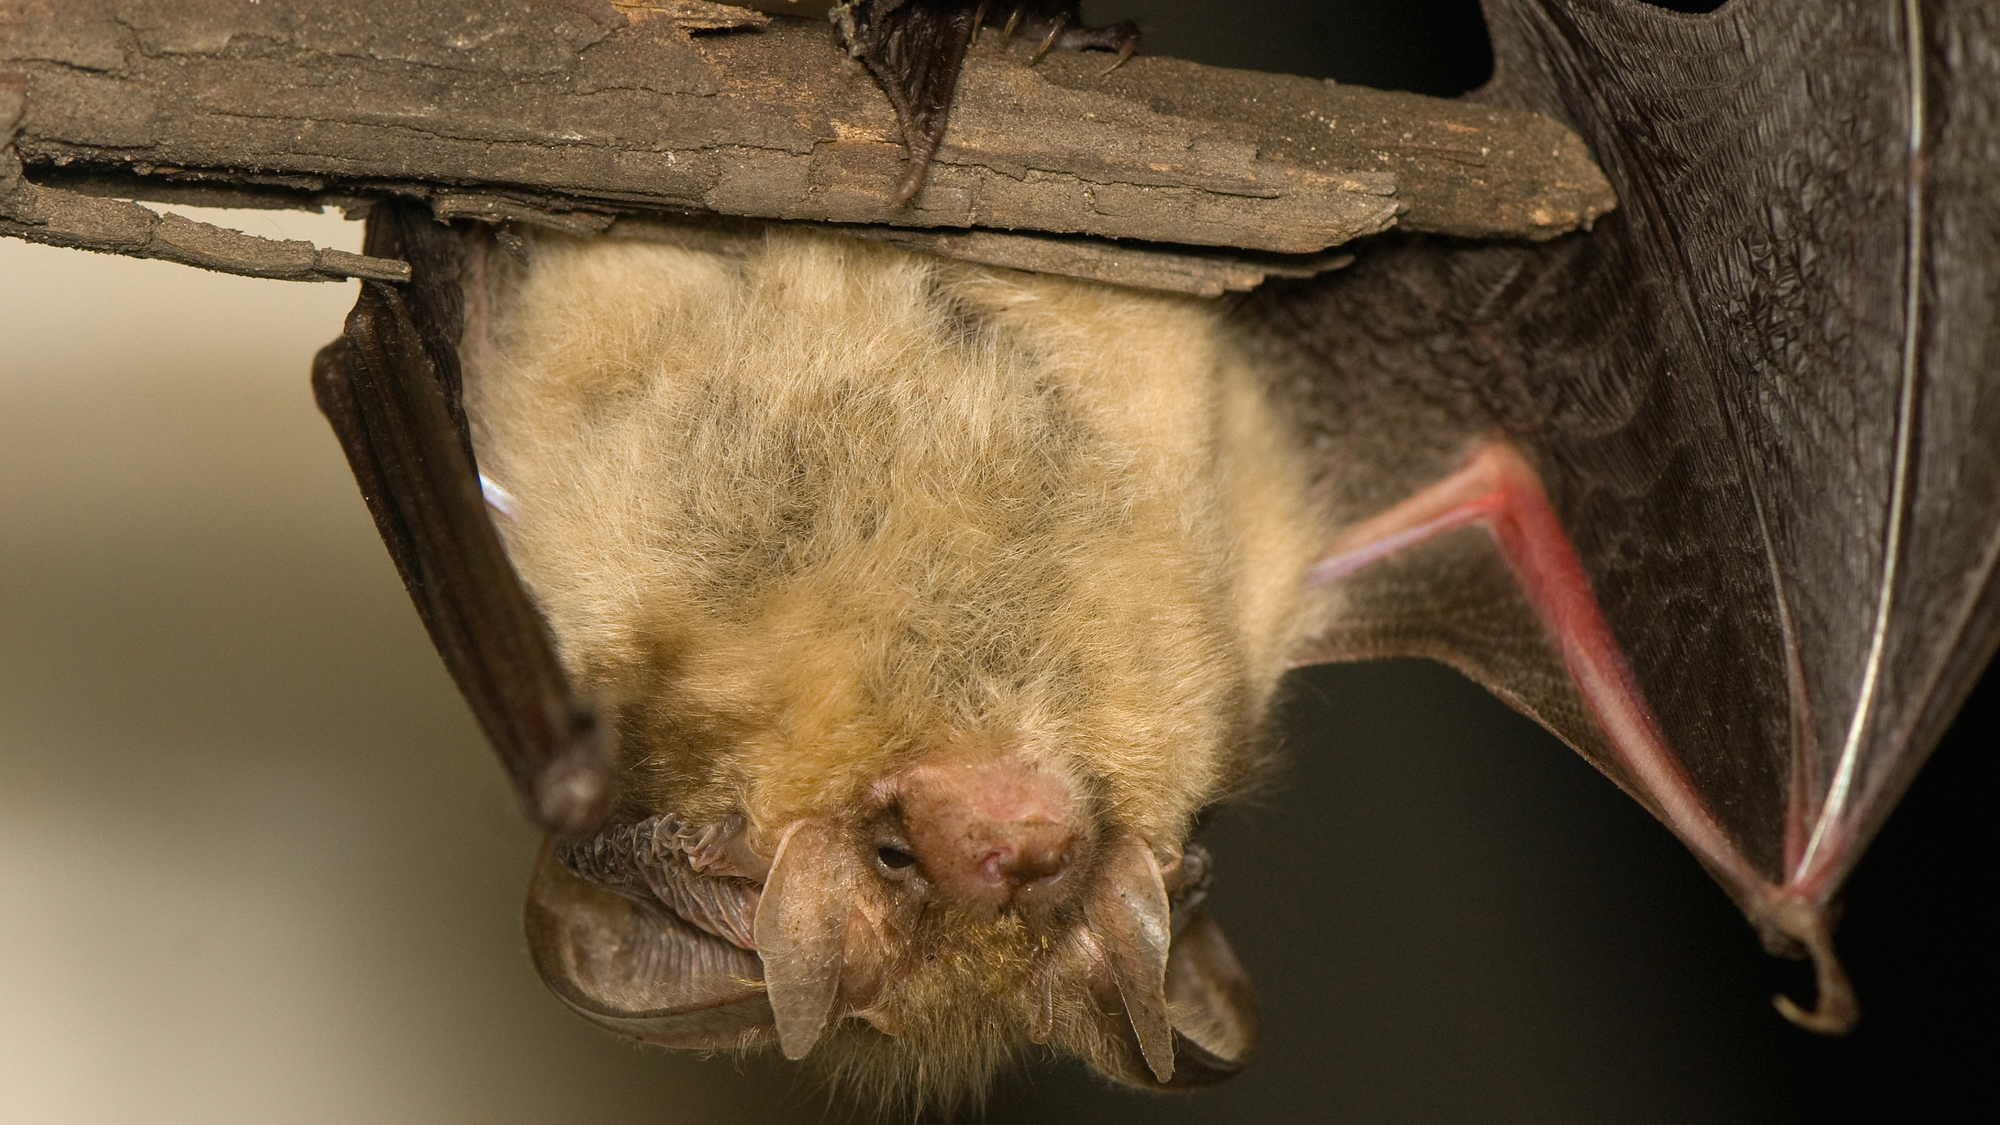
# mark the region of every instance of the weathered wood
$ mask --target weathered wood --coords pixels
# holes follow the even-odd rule
[[[406,282],[411,272],[406,263],[316,247],[308,242],[266,239],[169,214],[161,215],[135,203],[39,187],[24,180],[17,156],[6,144],[19,117],[21,93],[0,83],[0,233],[53,245],[144,258],[163,259],[228,273],[284,280],[336,280],[351,277]]]
[[[1103,56],[1053,54],[1028,67],[1029,46],[984,35],[971,54],[950,129],[924,192],[907,208],[888,201],[903,159],[891,110],[866,76],[845,63],[826,25],[691,0],[103,0],[15,0],[0,9],[0,70],[21,93],[14,145],[24,177],[0,206],[7,233],[89,246],[88,228],[49,238],[57,188],[149,198],[167,184],[296,203],[390,194],[428,198],[440,213],[603,227],[619,214],[690,212],[901,227],[1013,229],[1305,256],[1392,226],[1462,235],[1546,238],[1586,224],[1614,204],[1607,185],[1574,134],[1535,114],[1143,57],[1105,75]],[[128,227],[118,250],[155,222],[99,211],[96,217]]]
[[[1082,237],[979,230],[917,230],[889,227],[848,228],[859,237],[877,239],[929,254],[1011,268],[1208,297],[1251,290],[1270,277],[1306,278],[1353,264],[1354,255],[1332,251],[1314,255],[1265,255],[1221,249],[1118,243]]]

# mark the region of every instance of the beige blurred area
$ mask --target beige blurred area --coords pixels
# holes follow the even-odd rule
[[[576,1020],[542,990],[525,955],[517,914],[535,837],[422,632],[308,389],[309,360],[340,328],[355,286],[262,281],[0,240],[0,1067],[0,1122],[541,1122],[819,1119],[823,1102],[811,1086],[768,1064],[701,1060],[631,1047]],[[178,210],[254,233],[358,250],[361,227],[336,215]]]

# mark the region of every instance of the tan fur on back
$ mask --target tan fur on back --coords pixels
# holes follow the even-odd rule
[[[468,342],[467,398],[482,470],[515,497],[516,515],[496,521],[584,689],[611,703],[646,805],[701,819],[742,809],[762,832],[838,806],[925,750],[964,743],[1012,748],[1074,776],[1112,824],[1176,845],[1196,812],[1242,776],[1261,708],[1281,670],[1300,579],[1321,543],[1302,507],[1304,476],[1216,315],[1198,301],[949,263],[829,235],[776,234],[709,249],[644,242],[535,237],[527,269],[497,259],[484,338]]]

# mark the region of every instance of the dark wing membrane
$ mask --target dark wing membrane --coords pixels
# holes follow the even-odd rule
[[[1629,388],[1660,383],[1649,377],[1592,397],[1563,396],[1550,371],[1600,363],[1604,354],[1575,340],[1579,320],[1611,336],[1643,334],[1649,322],[1640,303],[1603,283],[1618,268],[1604,257],[1617,248],[1601,232],[1537,246],[1473,245],[1419,238],[1378,243],[1328,282],[1264,286],[1244,306],[1275,369],[1290,375],[1277,390],[1309,428],[1323,459],[1322,497],[1338,526],[1354,525],[1453,473],[1474,449],[1496,435],[1510,439],[1546,463],[1548,452],[1536,439],[1551,430],[1618,432],[1649,404]],[[1484,531],[1468,527],[1416,545],[1341,580],[1335,611],[1306,658],[1332,660],[1408,654],[1434,657],[1460,668],[1560,736],[1660,815],[1664,811],[1627,768],[1580,692],[1511,568]],[[1759,795],[1767,820],[1782,816],[1783,792],[1774,768],[1747,779],[1740,763],[1713,763],[1739,791]],[[1622,506],[1608,505],[1618,531],[1640,539]],[[1606,370],[1570,371],[1573,380],[1613,386]],[[1757,821],[1747,816],[1729,835],[1741,839]]]
[[[1829,871],[1831,879],[1841,879],[1890,812],[1975,685],[2000,643],[2000,451],[2000,214],[2000,11],[1987,4],[1932,5],[1919,47],[1925,100],[1915,313],[1907,347],[1913,371],[1907,509],[1880,695],[1901,705],[1876,714],[1863,730],[1862,753],[1843,816],[1858,845]]]
[[[1345,274],[1255,296],[1244,313],[1291,338],[1297,397],[1323,436],[1335,478],[1352,462],[1386,467],[1371,489],[1410,492],[1449,470],[1458,446],[1504,434],[1533,460],[1644,697],[1700,798],[1764,885],[1730,887],[1744,904],[1790,902],[1812,917],[1776,930],[1824,929],[1823,910],[1994,650],[2000,525],[2000,211],[1991,188],[2000,172],[2000,15],[1987,6],[1875,0],[1733,5],[1703,17],[1611,0],[1488,0],[1498,71],[1482,98],[1546,112],[1582,134],[1616,187],[1622,206],[1592,233],[1533,248],[1407,244],[1379,249]],[[1477,532],[1456,532],[1356,576],[1326,654],[1429,653],[1468,667],[1620,777],[1552,660],[1535,658],[1536,625]],[[1332,481],[1336,518],[1352,521],[1401,497],[1347,495]]]
[[[1819,904],[1827,902],[1994,651],[1993,568],[2000,518],[2000,328],[1995,322],[2000,214],[1990,189],[2000,161],[1993,139],[2000,97],[2000,15],[1989,6],[1886,0],[1734,5],[1698,19],[1629,4],[1530,5],[1511,1],[1490,8],[1501,77],[1491,96],[1548,112],[1579,130],[1614,181],[1624,209],[1613,231],[1654,288],[1659,369],[1694,415],[1635,427],[1606,446],[1643,455],[1648,430],[1675,431],[1734,500],[1725,520],[1662,489],[1641,504],[1646,524],[1712,555],[1695,596],[1756,580],[1782,664],[1737,658],[1726,643],[1675,652],[1682,615],[1648,621],[1638,610],[1676,591],[1643,569],[1623,577],[1621,541],[1579,543],[1639,671],[1682,753],[1698,771],[1701,743],[1724,745],[1730,758],[1773,757],[1784,763],[1789,817],[1761,830],[1781,845],[1781,883]],[[1737,669],[1756,680],[1748,696],[1786,700],[1787,730],[1711,721],[1715,703],[1744,695]],[[1594,465],[1570,453],[1556,478],[1568,490],[1597,488]],[[1754,558],[1756,578],[1721,569]],[[1584,88],[1582,74],[1618,75]]]
[[[438,651],[501,757],[534,820],[551,831],[574,836],[595,829],[609,810],[612,794],[609,728],[572,693],[545,625],[513,570],[486,511],[461,401],[458,344],[465,317],[460,277],[462,234],[433,221],[423,206],[383,203],[370,215],[367,252],[411,261],[414,281],[406,288],[368,282],[343,334],[317,356],[313,378],[316,396],[342,444],[369,508]]]

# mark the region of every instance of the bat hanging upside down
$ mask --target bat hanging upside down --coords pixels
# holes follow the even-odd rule
[[[454,235],[416,217],[407,235],[461,256],[463,399],[487,506],[577,695],[595,702],[616,734],[619,789],[606,832],[549,846],[534,879],[527,924],[539,969],[566,1002],[607,1026],[674,1047],[730,1047],[776,1038],[787,1056],[824,1058],[874,1087],[979,1085],[1025,1043],[1053,1043],[1132,1084],[1201,1084],[1235,1070],[1255,1035],[1248,985],[1202,903],[1208,861],[1187,839],[1200,810],[1250,776],[1265,706],[1325,591],[1305,582],[1329,535],[1307,507],[1312,478],[1299,437],[1279,418],[1215,308],[1202,301],[946,262],[832,235],[791,232],[587,240],[526,233],[522,263],[487,238]]]
[[[1256,776],[1262,727],[1283,671],[1309,661],[1411,652],[1450,660],[1564,737],[1677,831],[1778,951],[1813,956],[1821,995],[1799,1021],[1837,1031],[1856,1015],[1828,936],[1832,897],[1994,647],[2000,460],[1976,435],[2000,432],[1991,309],[1979,304],[2000,228],[1952,190],[1992,157],[1948,124],[1980,113],[1922,116],[1923,68],[1864,0],[1673,18],[1628,4],[1488,5],[1501,79],[1483,95],[1566,117],[1598,153],[1626,206],[1591,232],[1532,247],[1384,240],[1339,275],[1266,287],[1232,306],[932,259],[823,232],[626,223],[597,240],[433,223],[420,206],[382,204],[371,218],[369,253],[412,262],[408,288],[369,283],[342,339],[321,354],[315,386],[432,635],[550,839],[534,875],[526,920],[537,968],[565,1003],[601,1025],[650,1042],[705,1049],[774,1042],[883,1094],[949,1099],[1031,1044],[1052,1044],[1137,1087],[1197,1087],[1239,1069],[1257,1036],[1251,989],[1203,901],[1212,865],[1190,836],[1203,810]],[[1813,100],[1839,89],[1846,123],[1909,145],[1845,143],[1847,167],[1812,184],[1870,205],[1808,205],[1794,178],[1826,145]],[[1939,96],[1992,108],[2000,84],[1966,70],[1933,77]],[[1732,81],[1763,92],[1747,107],[1713,95]],[[1695,151],[1727,173],[1677,180]],[[1902,26],[1908,41],[1964,30]]]

